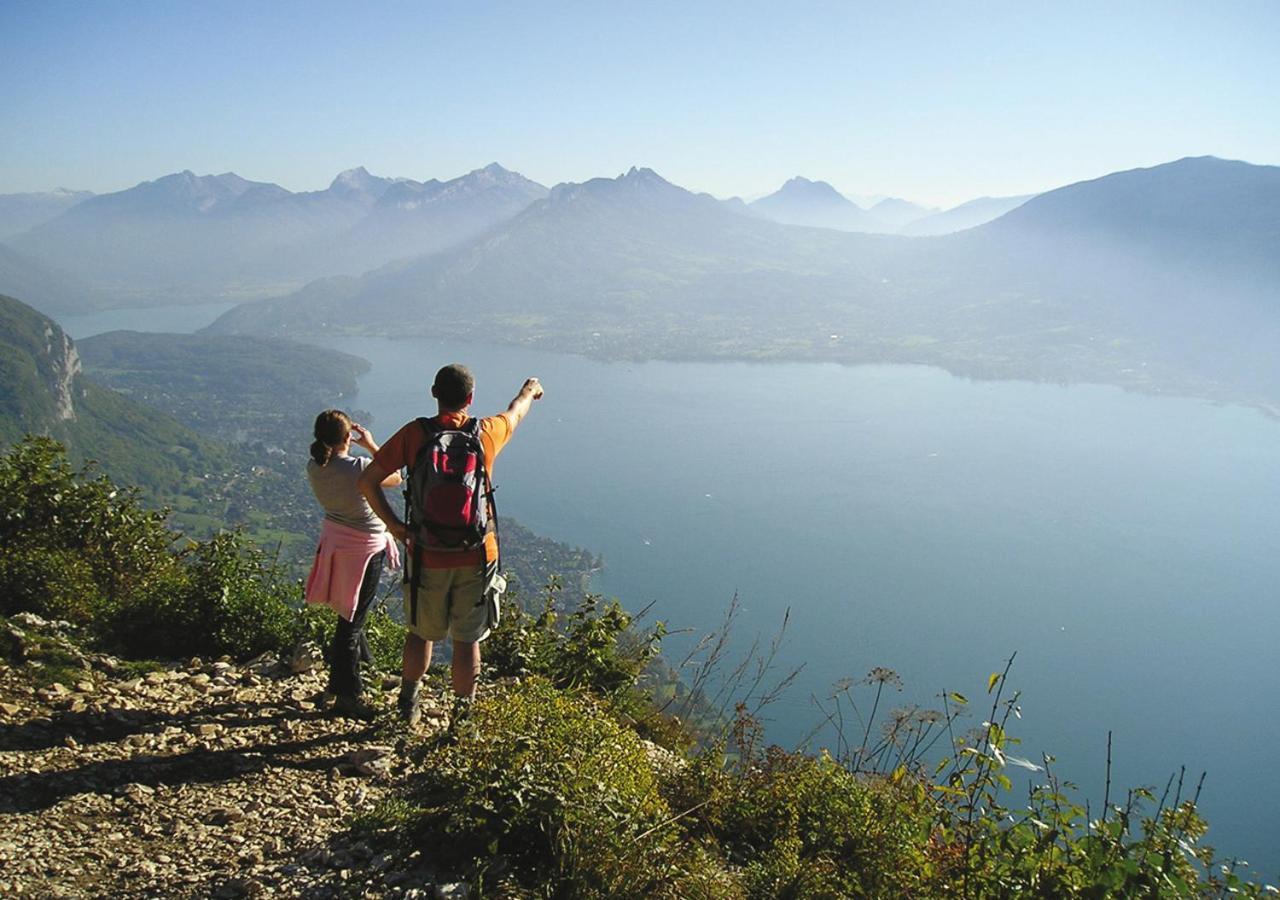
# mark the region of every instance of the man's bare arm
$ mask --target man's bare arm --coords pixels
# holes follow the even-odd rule
[[[517,395],[511,402],[504,414],[510,420],[513,430],[529,411],[533,401],[541,399],[544,392],[538,378],[528,378]]]
[[[395,514],[381,489],[382,484],[389,480],[390,476],[399,473],[389,472],[375,460],[369,463],[359,477],[358,486],[374,512],[386,525],[388,531],[397,539],[403,542],[407,534],[406,526]]]

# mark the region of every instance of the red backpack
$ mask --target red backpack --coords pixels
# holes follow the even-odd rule
[[[439,552],[465,552],[484,548],[485,537],[490,533],[497,535],[497,515],[492,486],[484,461],[480,419],[473,417],[460,428],[445,428],[437,419],[417,418],[426,438],[409,471],[404,492],[407,528],[410,540],[410,559],[404,576],[411,586],[411,623],[416,624],[423,549]],[[498,572],[499,560],[486,560],[485,567],[489,575]]]
[[[480,420],[473,417],[460,428],[449,428],[441,425],[437,419],[417,418],[425,438],[410,470],[405,490],[407,525],[415,548],[447,552],[462,552],[482,548],[487,534],[496,531],[496,508],[493,501],[493,490],[484,462]]]

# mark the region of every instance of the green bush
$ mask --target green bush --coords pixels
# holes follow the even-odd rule
[[[70,550],[18,545],[0,554],[0,612],[7,615],[27,611],[49,618],[83,624],[92,620],[100,603],[101,592],[91,567],[81,554]]]
[[[393,619],[384,603],[372,612],[366,621],[365,631],[375,667],[382,671],[397,671],[401,668],[406,630],[405,626]],[[325,606],[307,605],[302,614],[299,638],[310,640],[325,648],[329,646],[335,630],[337,618],[333,610]]]
[[[28,437],[0,457],[0,547],[5,548],[0,569],[0,611],[10,613],[26,610],[87,625],[94,616],[100,602],[118,603],[148,590],[153,581],[169,576],[174,560],[169,550],[177,536],[165,527],[165,513],[143,509],[135,491],[119,489],[90,467],[78,472],[68,464],[63,446],[50,438]]]
[[[180,555],[179,564],[165,581],[156,584],[153,589],[113,608],[105,637],[130,657],[153,655],[158,646],[169,656],[222,655],[244,658],[269,650],[287,650],[304,634],[300,589],[275,570],[262,551],[240,532],[224,532],[192,546]]]
[[[225,654],[243,658],[268,650],[288,650],[304,631],[299,588],[240,532],[227,532],[175,549],[182,536],[166,527],[164,512],[144,509],[133,490],[121,490],[89,467],[77,472],[68,464],[63,446],[48,438],[28,437],[0,457],[0,615],[26,611],[75,623],[91,640],[108,649],[138,658]]]
[[[614,710],[633,717],[645,717],[652,714],[649,698],[636,687],[642,672],[658,653],[665,629],[660,621],[647,633],[636,633],[632,618],[616,600],[607,601],[598,595],[587,594],[579,606],[563,618],[557,610],[558,580],[554,578],[545,589],[542,608],[536,616],[515,605],[485,643],[486,668],[495,676],[539,675],[561,688],[586,691],[609,701]]]
[[[736,724],[734,753],[726,755],[724,745],[699,754],[673,778],[665,790],[671,806],[692,810],[681,822],[686,837],[717,845],[729,867],[738,873],[747,897],[792,897],[907,896],[919,889],[922,857],[932,818],[932,807],[923,791],[903,782],[853,774],[824,753],[813,756],[760,745],[760,726],[743,715]]]
[[[431,847],[453,864],[472,868],[483,881],[490,861],[501,856],[511,863],[528,890],[577,897],[687,897],[680,887],[689,879],[712,882],[704,867],[690,866],[642,743],[632,731],[618,724],[589,697],[564,693],[538,677],[517,685],[495,688],[477,700],[473,719],[460,740],[429,749],[409,795],[420,810],[413,827],[415,845]]]

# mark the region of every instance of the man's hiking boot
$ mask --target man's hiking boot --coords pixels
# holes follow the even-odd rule
[[[335,700],[333,708],[334,714],[341,717],[369,721],[377,717],[377,710],[356,696],[348,695],[338,695]]]
[[[466,727],[470,722],[473,704],[473,697],[455,696],[449,719],[447,732],[450,736],[457,737]]]
[[[409,727],[414,727],[421,719],[420,698],[420,681],[402,682],[397,703],[399,717]]]

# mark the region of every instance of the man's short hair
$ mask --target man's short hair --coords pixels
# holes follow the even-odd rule
[[[461,409],[467,405],[468,399],[474,391],[474,377],[468,368],[461,364],[450,364],[441,368],[436,374],[432,389],[433,396],[445,407],[451,409]]]

